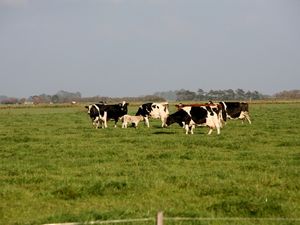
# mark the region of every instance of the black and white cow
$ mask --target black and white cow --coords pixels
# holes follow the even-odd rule
[[[117,121],[118,123],[119,118],[127,114],[128,110],[128,105],[129,104],[124,101],[122,103],[110,105],[104,104],[105,103],[92,104],[88,106],[84,106],[88,109],[88,114],[89,114],[93,124],[97,129],[101,124],[102,129],[103,128],[107,128],[107,121],[110,120],[114,120],[115,122],[115,128],[117,125]]]
[[[249,107],[248,103],[244,102],[225,102],[223,101],[218,103],[221,107],[222,111],[222,118],[226,123],[227,118],[230,119],[241,119],[243,123],[246,119],[251,125],[251,122],[249,112]]]
[[[92,104],[84,107],[88,109],[88,113],[92,121],[93,126],[95,126],[96,130],[101,125],[102,128],[106,128],[107,126],[107,111],[104,110],[103,107],[104,104],[100,103],[101,104]]]
[[[145,120],[145,125],[146,123],[147,127],[150,127],[149,122],[149,118],[154,118],[158,119],[160,118],[162,122],[162,127],[165,127],[166,125],[166,120],[169,114],[168,106],[168,102],[157,103],[153,102],[154,103],[145,103],[140,106],[139,106],[136,116],[142,115],[143,116]]]
[[[190,133],[193,134],[193,129],[197,126],[208,126],[210,129],[208,133],[209,136],[212,133],[213,129],[217,129],[217,134],[220,134],[220,129],[221,125],[219,120],[218,113],[209,106],[185,106],[180,109],[167,117],[166,124],[168,126],[174,123],[178,123],[180,126],[184,126],[187,135],[190,131]]]
[[[211,100],[209,103],[205,104],[191,103],[193,104],[183,104],[181,103],[177,105],[174,106],[176,106],[178,110],[188,106],[193,107],[205,107],[211,114],[212,112],[212,111],[216,113],[218,117],[221,128],[223,127],[223,125],[225,122],[222,117],[222,106],[219,104],[214,104]]]

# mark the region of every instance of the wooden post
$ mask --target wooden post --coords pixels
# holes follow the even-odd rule
[[[157,215],[156,225],[163,225],[163,212],[158,212]]]

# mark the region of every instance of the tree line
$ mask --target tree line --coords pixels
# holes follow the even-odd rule
[[[76,92],[60,91],[53,95],[42,94],[38,95],[31,96],[28,98],[16,98],[8,97],[1,95],[0,98],[0,104],[46,104],[52,103],[54,104],[61,103],[94,102],[100,102],[100,101],[109,103],[126,101],[129,102],[150,102],[173,101],[198,101],[221,100],[243,100],[247,101],[251,100],[274,99],[300,99],[300,90],[296,90],[284,91],[277,93],[271,96],[262,94],[257,91],[245,91],[242,89],[211,90],[207,91],[200,89],[196,92],[184,89],[179,90],[162,92],[157,92],[152,95],[148,95],[136,97],[108,97],[102,96],[86,97],[82,97],[81,92]]]
[[[170,100],[179,101],[198,101],[219,100],[258,100],[270,98],[272,96],[265,95],[256,91],[245,91],[242,89],[232,90],[234,89],[218,90],[213,90],[205,91],[202,89],[198,89],[198,91],[196,92],[184,89],[181,89],[176,91],[158,92],[154,94],[156,95]]]
[[[20,98],[20,99],[12,97],[0,96],[0,104],[49,104],[68,103],[91,102],[101,102],[112,103],[125,101],[130,102],[155,102],[167,101],[163,98],[158,96],[152,95],[148,95],[136,97],[114,97],[100,96],[86,97],[82,97],[81,92],[70,92],[62,90],[53,95],[44,94],[34,95],[27,98]]]

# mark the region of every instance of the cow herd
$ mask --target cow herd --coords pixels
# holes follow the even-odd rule
[[[176,123],[185,129],[185,134],[193,134],[196,126],[205,126],[209,127],[209,136],[215,129],[219,135],[220,134],[220,130],[226,123],[227,119],[240,119],[244,122],[246,119],[250,125],[251,123],[248,107],[248,103],[244,102],[224,102],[224,101],[217,103],[210,102],[206,104],[182,104],[174,105],[177,107],[177,111],[171,115],[169,112],[169,106],[168,102],[154,103],[156,102],[146,103],[139,106],[135,115],[128,115],[128,103],[124,102],[117,104],[107,104],[102,102],[85,106],[95,128],[107,128],[107,120],[114,120],[115,124],[114,125],[116,128],[118,120],[122,120],[122,128],[127,128],[128,124],[131,124],[135,129],[142,120],[148,128],[149,126],[149,118],[160,119],[162,127],[167,127],[172,124]]]

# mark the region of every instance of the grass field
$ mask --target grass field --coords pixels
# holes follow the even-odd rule
[[[229,121],[218,137],[215,131],[210,136],[206,135],[208,128],[196,128],[194,135],[185,135],[184,130],[175,124],[168,128],[161,128],[159,120],[151,120],[149,129],[141,123],[138,129],[130,128],[125,129],[113,128],[113,122],[108,123],[109,128],[96,130],[92,128],[90,120],[83,106],[61,107],[26,107],[0,108],[0,198],[0,224],[35,224],[116,219],[155,217],[157,211],[162,210],[166,217],[201,217],[300,218],[300,102],[291,104],[250,104],[250,114],[253,124],[243,124],[239,121]],[[210,224],[254,224],[248,221],[233,222],[219,221],[178,222],[166,221],[165,224]],[[265,221],[256,223],[257,224],[299,224],[299,221],[271,222]],[[136,112],[138,106],[129,106],[131,115]],[[175,107],[170,104],[170,111],[174,113]],[[154,222],[145,222],[140,224],[148,225]]]

